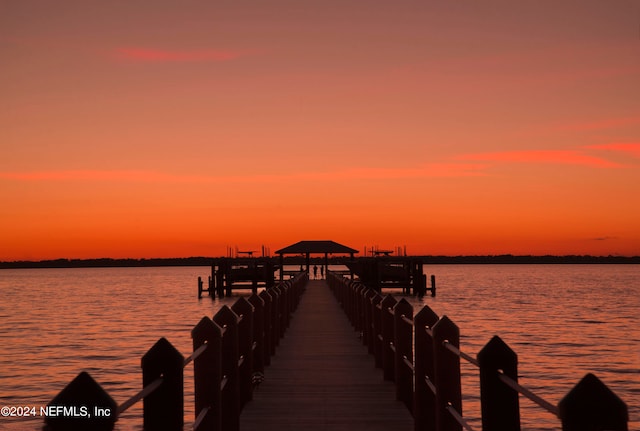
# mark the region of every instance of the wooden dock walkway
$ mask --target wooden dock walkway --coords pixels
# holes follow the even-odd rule
[[[521,429],[519,397],[524,396],[561,420],[563,431],[627,431],[629,418],[627,405],[597,377],[590,372],[556,404],[550,403],[518,383],[517,354],[496,335],[474,357],[460,350],[458,326],[446,316],[439,317],[425,304],[416,314],[407,299],[396,300],[392,295],[384,296],[362,283],[328,272],[329,281],[309,281],[307,272],[300,272],[291,279],[248,298],[241,297],[230,307],[224,304],[212,318],[204,316],[192,330],[193,350],[186,358],[163,336],[144,355],[141,360],[143,388],[119,405],[87,372],[81,372],[47,406],[54,413],[45,415],[45,431],[77,430],[112,431],[121,414],[138,402],[143,401],[143,428],[149,431],[182,431],[184,427],[184,367],[193,363],[195,413],[194,430],[237,431],[318,431],[322,430],[353,431],[457,431],[473,428],[468,420],[482,421],[482,429],[517,430]],[[461,359],[479,368],[481,418],[467,418],[462,415]],[[263,370],[265,379],[259,388],[253,388]],[[272,340],[280,340],[275,357]],[[74,414],[83,410],[94,412],[88,415]]]
[[[413,430],[413,418],[405,406],[396,399],[394,384],[383,380],[382,371],[374,367],[373,357],[369,354],[324,280],[310,280],[302,297],[299,306],[270,366],[265,374],[265,380],[253,394],[253,400],[246,405],[240,416],[240,430],[314,431],[325,430],[342,431]]]

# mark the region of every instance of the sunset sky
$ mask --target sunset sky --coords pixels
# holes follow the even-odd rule
[[[0,260],[34,260],[58,258],[220,256],[230,247],[258,250],[262,244],[274,250],[300,240],[331,239],[362,251],[364,247],[394,248],[405,244],[409,254],[555,254],[640,255],[640,2],[636,0],[367,1],[345,0],[202,1],[0,0]]]

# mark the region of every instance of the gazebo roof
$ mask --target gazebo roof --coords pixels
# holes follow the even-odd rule
[[[358,253],[358,250],[356,250],[333,241],[324,240],[322,241],[301,241],[276,251],[277,254],[299,254],[326,253],[345,254]]]

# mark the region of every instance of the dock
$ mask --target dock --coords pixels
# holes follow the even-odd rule
[[[118,403],[86,372],[81,372],[45,408],[45,431],[79,430],[112,431],[121,414],[140,401],[143,405],[143,429],[147,431],[184,431],[184,368],[193,366],[195,419],[192,426],[195,431],[301,430],[306,431],[334,430],[455,431],[481,429],[520,430],[520,398],[525,397],[560,421],[563,431],[627,431],[629,418],[626,404],[593,374],[587,373],[557,404],[549,402],[520,384],[517,355],[499,336],[494,335],[475,356],[461,350],[459,328],[448,316],[439,316],[425,304],[418,311],[404,298],[397,299],[391,294],[384,295],[363,283],[328,271],[326,280],[309,280],[308,271],[301,271],[291,279],[247,297],[241,295],[232,306],[223,305],[213,317],[204,316],[192,330],[193,350],[185,357],[166,338],[161,338],[141,357],[142,388],[125,401]],[[463,413],[460,363],[462,359],[477,368],[480,385],[481,418],[468,418]]]
[[[352,281],[357,276],[359,281],[371,289],[380,292],[384,289],[402,289],[403,293],[424,296],[427,291],[431,291],[431,296],[435,296],[436,291],[434,275],[431,279],[431,288],[427,287],[426,277],[423,273],[423,258],[405,255],[391,256],[392,251],[388,250],[374,252],[371,257],[354,257],[358,250],[329,240],[304,240],[276,251],[277,257],[266,256],[263,249],[263,255],[254,257],[252,251],[238,251],[235,256],[220,257],[211,259],[211,274],[205,287],[205,280],[198,278],[198,298],[202,297],[203,293],[208,293],[212,297],[231,296],[234,290],[250,290],[256,294],[260,288],[270,289],[277,284],[275,273],[279,273],[279,283],[298,274],[297,266],[309,275],[313,264],[314,271],[320,270],[321,275],[329,273],[329,255],[331,255],[331,265],[343,265],[349,269],[346,273]],[[285,265],[296,266],[295,270],[291,269],[285,270]],[[323,254],[324,258],[316,257]],[[311,255],[317,256],[312,260]],[[285,255],[289,256],[285,261]]]
[[[315,431],[326,430],[374,431],[391,429],[400,431],[413,429],[413,417],[401,401],[396,401],[395,386],[392,382],[384,381],[381,369],[376,369],[373,359],[362,342],[361,337],[353,328],[324,280],[310,280],[296,312],[262,383],[253,393],[253,401],[246,405],[240,417],[241,430]]]

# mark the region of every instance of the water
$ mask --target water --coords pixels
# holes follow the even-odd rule
[[[44,269],[0,271],[0,323],[0,406],[44,406],[82,370],[88,371],[119,404],[141,389],[140,357],[161,337],[166,337],[186,357],[192,350],[190,331],[202,316],[212,316],[222,304],[231,304],[237,297],[213,301],[209,298],[197,299],[197,277],[208,278],[209,268],[171,268]],[[493,335],[497,334],[518,353],[520,382],[555,405],[588,371],[594,373],[628,404],[630,416],[629,429],[640,429],[640,265],[445,265],[425,267],[425,273],[437,275],[438,297],[410,298],[416,307],[427,304],[439,315],[447,315],[461,328],[461,350],[474,356]],[[523,430],[560,430],[559,420],[521,397]],[[479,414],[477,371],[463,362],[464,413],[475,425]],[[0,418],[0,430],[36,430],[42,428],[42,417],[30,418]],[[189,429],[194,417],[192,367],[185,368],[185,429]],[[141,429],[142,415],[140,402],[124,413],[117,423],[117,430]]]
[[[424,272],[436,274],[438,291],[437,298],[426,297],[423,301],[439,315],[448,315],[460,328],[462,350],[474,356],[493,335],[499,335],[518,355],[519,382],[555,405],[588,372],[593,373],[628,404],[630,418],[629,429],[640,429],[640,266],[610,265],[452,265],[427,267]],[[537,430],[560,429],[559,420],[528,400],[520,397],[522,429]],[[463,362],[463,395],[479,393],[477,370]],[[465,416],[479,417],[479,401],[477,396],[467,395],[464,404]]]

